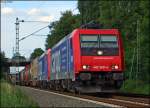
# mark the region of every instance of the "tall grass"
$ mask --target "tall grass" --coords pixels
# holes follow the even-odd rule
[[[143,81],[137,80],[138,81],[134,80],[126,80],[124,83],[124,84],[121,89],[121,91],[132,93],[143,94],[150,95],[150,84],[144,83]]]
[[[34,107],[38,107],[38,104],[36,103],[25,94],[17,87],[13,85],[12,85],[7,82],[3,80],[1,80],[0,82],[1,96],[0,94],[1,98],[1,104],[0,106],[3,107],[27,107],[29,108]]]

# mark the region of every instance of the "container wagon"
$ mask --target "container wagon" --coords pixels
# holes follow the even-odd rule
[[[31,84],[30,85],[34,87],[38,86],[37,85],[38,73],[38,60],[39,58],[38,57],[34,59],[31,63],[30,73],[31,75]]]

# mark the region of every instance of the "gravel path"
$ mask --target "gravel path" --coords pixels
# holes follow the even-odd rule
[[[71,98],[63,96],[57,95],[47,91],[40,90],[27,87],[21,86],[20,87],[22,90],[23,91],[28,95],[32,97],[31,98],[38,103],[40,107],[102,107],[102,108],[106,107],[108,108],[108,106],[104,106],[104,105],[97,104],[90,102],[85,101]]]

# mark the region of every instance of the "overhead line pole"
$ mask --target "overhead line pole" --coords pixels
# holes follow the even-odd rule
[[[27,36],[22,38],[19,40],[19,26],[20,22],[36,22],[49,23],[49,22],[44,21],[46,22],[42,21],[29,21],[19,20],[18,16],[16,19],[16,24],[15,22],[16,28],[16,47],[15,52],[16,62],[17,60],[16,65],[16,72],[20,73],[19,72],[19,55],[20,57],[19,50],[19,41],[20,41],[30,36],[43,29],[47,27],[49,26],[47,26],[42,28]]]
[[[23,22],[23,20],[19,20],[17,16],[16,20],[16,24],[15,22],[16,26],[16,49],[15,50],[16,54],[15,52],[16,59],[16,61],[18,57],[18,60],[16,64],[16,70],[19,74],[19,55],[20,57],[19,52],[19,22]]]

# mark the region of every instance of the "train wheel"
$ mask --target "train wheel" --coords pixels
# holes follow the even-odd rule
[[[49,84],[49,89],[52,89],[53,88],[51,84]]]

